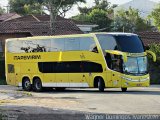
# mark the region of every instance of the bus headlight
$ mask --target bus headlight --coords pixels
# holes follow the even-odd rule
[[[121,78],[129,81],[136,82],[142,82],[146,81],[150,79],[149,77],[140,79],[134,79],[123,76]]]
[[[145,78],[139,80],[142,82],[143,81],[146,81],[150,79],[149,77]]]
[[[128,78],[128,77],[123,76],[120,78],[130,81],[132,81],[132,78]]]

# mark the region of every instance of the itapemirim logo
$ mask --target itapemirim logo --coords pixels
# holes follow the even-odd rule
[[[41,59],[41,55],[30,55],[26,56],[14,56],[13,59],[16,60],[30,60],[37,59]]]

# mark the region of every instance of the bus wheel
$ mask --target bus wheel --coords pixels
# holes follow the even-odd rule
[[[58,87],[56,88],[55,89],[55,90],[59,91],[63,91],[67,88],[63,87]]]
[[[33,89],[35,92],[39,92],[42,91],[42,83],[40,79],[39,78],[35,78],[37,79],[34,79],[33,84]]]
[[[28,78],[24,78],[22,82],[22,88],[26,91],[30,91],[32,87],[31,86],[30,79]]]
[[[127,88],[121,88],[122,92],[126,92],[127,90]]]
[[[103,79],[101,78],[99,78],[98,83],[98,87],[100,92],[104,92],[105,85]]]

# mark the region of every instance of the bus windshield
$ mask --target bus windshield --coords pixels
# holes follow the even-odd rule
[[[128,58],[127,62],[124,62],[123,65],[123,72],[127,74],[139,74],[137,75],[142,74],[147,74],[148,73],[147,70],[148,72],[147,67],[147,57],[146,56],[144,57],[128,57]]]

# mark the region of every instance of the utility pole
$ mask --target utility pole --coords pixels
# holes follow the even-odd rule
[[[60,8],[62,3],[64,0],[61,0],[58,6],[56,3],[57,1],[56,0],[52,1],[54,0],[49,0],[49,5],[50,19],[50,24],[51,34],[52,36],[55,31],[55,22]]]
[[[7,6],[3,6],[6,8],[7,12],[8,13],[9,13],[10,7],[8,4]]]

